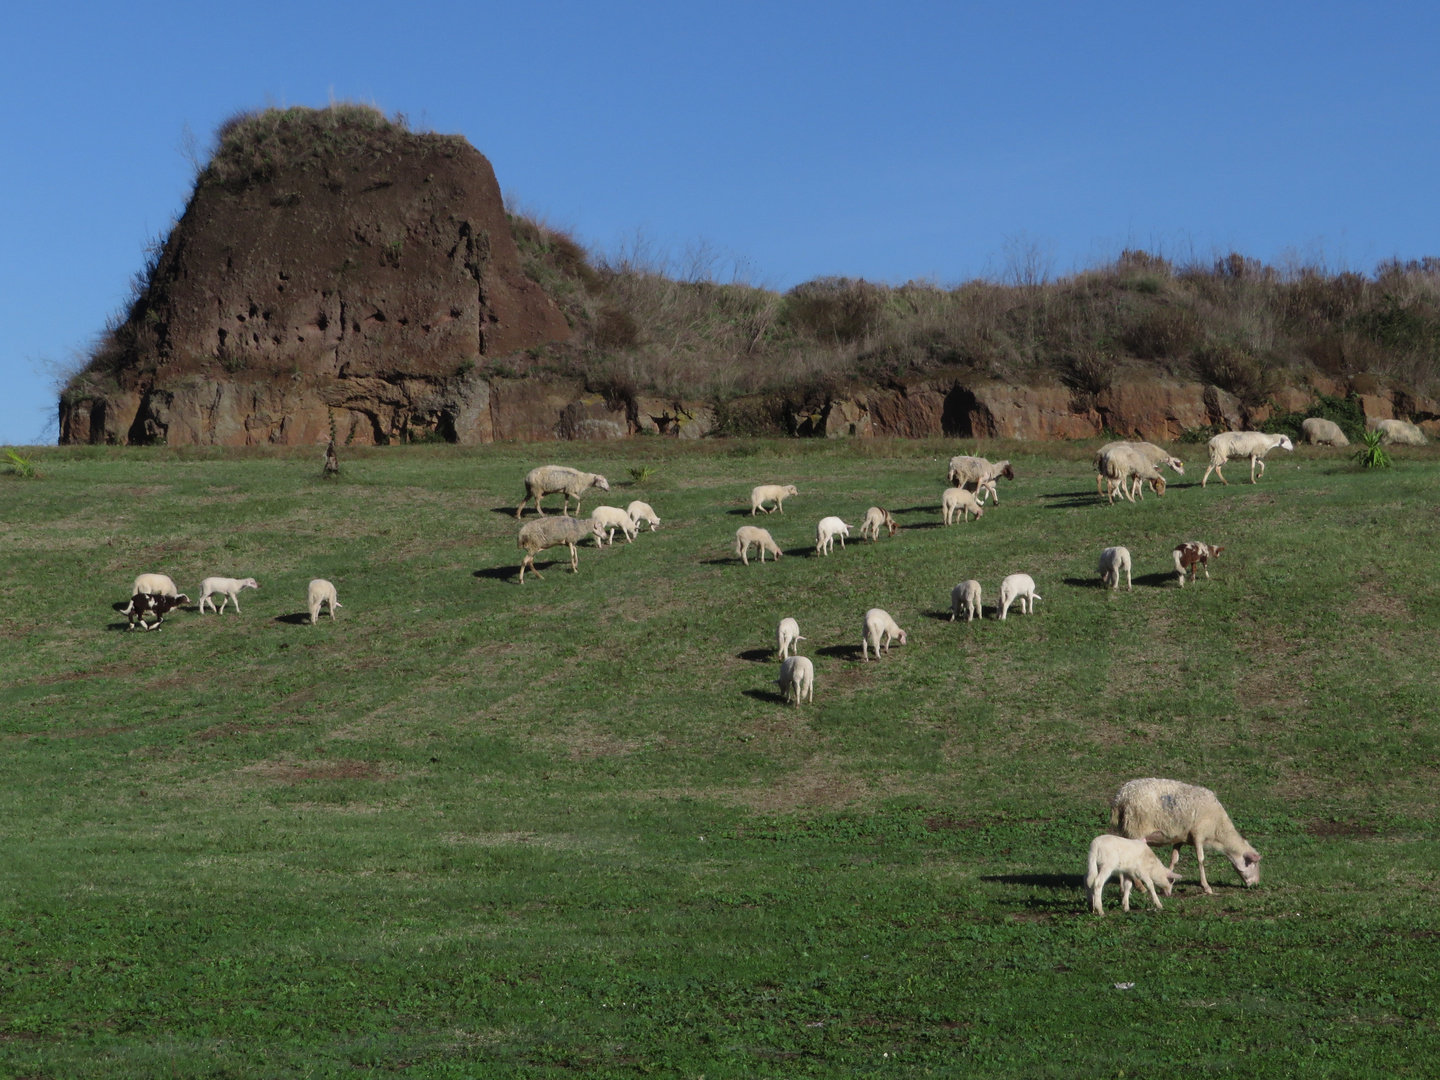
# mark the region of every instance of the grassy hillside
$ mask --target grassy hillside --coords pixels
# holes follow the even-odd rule
[[[542,557],[545,580],[515,584],[514,510],[534,449],[425,446],[350,452],[328,486],[313,454],[86,448],[37,454],[42,479],[0,481],[5,639],[0,675],[5,853],[0,890],[0,1072],[20,1076],[484,1076],[1074,1076],[1168,1068],[1198,1075],[1423,1076],[1436,1056],[1437,702],[1434,638],[1440,623],[1436,452],[1401,450],[1397,469],[1361,474],[1337,451],[1276,452],[1262,484],[1199,489],[1197,471],[1136,507],[1097,504],[1086,446],[987,446],[1019,473],[980,522],[940,528],[938,504],[950,443],[641,441],[592,447],[582,463],[611,477],[610,502],[651,501],[664,525],[628,546],[582,550],[578,576]],[[1218,852],[1208,861],[1215,896],[1200,895],[1191,851],[1163,911],[1084,913],[1078,875],[1120,782],[1152,774],[1211,785],[1263,857],[1261,887],[1246,891]],[[176,613],[159,634],[125,633],[117,605],[140,570],[169,572],[189,591],[208,573],[258,577],[238,617]],[[795,482],[785,515],[764,520],[787,553],[781,562],[743,567],[728,552],[752,483]],[[813,708],[780,704],[769,649],[780,616],[798,617],[818,674]],[[899,535],[814,557],[814,521],[833,512],[855,523],[872,502],[897,511]],[[1207,583],[1175,589],[1167,551],[1190,536],[1227,546]],[[855,660],[862,612],[883,605],[910,636],[879,664]],[[992,618],[1000,577],[1023,569],[1040,583],[1036,615]],[[1136,555],[1134,592],[1096,588],[1097,552],[1122,542]],[[343,606],[334,621],[303,624],[305,583],[316,575],[335,580]],[[972,575],[985,585],[985,621],[946,622],[950,586]]]

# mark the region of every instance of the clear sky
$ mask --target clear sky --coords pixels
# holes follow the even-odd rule
[[[331,97],[367,101],[435,131],[461,133],[491,159],[504,190],[590,245],[611,250],[638,234],[677,253],[699,242],[746,265],[755,282],[782,288],[825,274],[951,282],[1004,271],[1008,251],[1034,246],[1062,273],[1136,245],[1205,258],[1231,248],[1272,261],[1298,256],[1369,271],[1379,259],[1439,254],[1440,6],[1415,3],[739,3],[372,3],[57,3],[8,7],[0,37],[0,443],[54,441],[55,365],[72,360],[122,302],[145,247],[183,208],[192,173],[180,149],[188,129],[206,146],[216,125],[235,110],[273,104],[324,105]]]

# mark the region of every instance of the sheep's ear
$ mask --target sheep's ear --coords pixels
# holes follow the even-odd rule
[[[1251,851],[1246,853],[1244,857],[1244,861],[1246,865],[1252,865],[1258,863],[1261,857],[1259,853]]]

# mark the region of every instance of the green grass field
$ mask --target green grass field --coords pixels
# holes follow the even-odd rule
[[[620,445],[389,448],[345,453],[341,481],[321,482],[318,454],[86,448],[37,452],[40,480],[0,479],[4,851],[0,898],[0,1075],[23,1077],[446,1077],[1141,1076],[1395,1077],[1433,1075],[1440,1056],[1437,782],[1440,454],[1402,450],[1397,469],[1362,474],[1340,452],[1274,452],[1264,481],[1200,490],[1196,465],[1161,498],[1109,508],[1096,501],[1089,446],[987,446],[1020,474],[980,522],[940,528],[938,504],[952,443],[636,442]],[[1248,891],[1218,852],[1208,862],[1215,896],[1200,894],[1191,850],[1164,910],[1086,911],[1079,886],[1089,840],[1108,825],[1108,799],[1124,780],[1156,774],[1212,786],[1263,858],[1261,886]],[[516,584],[515,511],[525,470],[548,460],[599,470],[612,479],[611,505],[646,498],[664,522],[631,545],[540,557],[545,579]],[[258,577],[238,617],[176,612],[160,633],[122,633],[129,581],[140,571],[169,572],[191,596],[207,574]],[[797,483],[785,514],[763,519],[787,554],[781,562],[741,566],[729,552],[753,483]],[[817,669],[814,706],[782,705],[775,688],[774,624],[796,616]],[[814,557],[814,522],[832,512],[856,525],[871,503],[897,511],[899,535]],[[1188,537],[1226,545],[1209,581],[1178,590],[1168,551]],[[880,663],[857,661],[861,615],[884,606],[910,635]],[[1001,576],[1032,573],[1042,597],[1033,616],[992,617]],[[1134,552],[1134,592],[1100,590],[1094,560],[1111,543]],[[946,622],[950,587],[972,576],[986,588],[984,621]],[[344,607],[312,628],[301,615],[310,578],[334,580]],[[621,483],[641,464],[656,470],[643,487]]]

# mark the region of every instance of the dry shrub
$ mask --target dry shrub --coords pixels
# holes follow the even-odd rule
[[[1148,309],[1133,323],[1123,329],[1120,334],[1120,341],[1131,355],[1143,360],[1155,360],[1179,358],[1190,352],[1201,338],[1201,327],[1195,313],[1189,309],[1163,307]]]
[[[1201,378],[1229,392],[1247,404],[1262,404],[1275,389],[1272,373],[1258,358],[1241,346],[1232,342],[1210,342],[1196,350],[1194,360],[1196,369]]]
[[[839,277],[828,277],[814,280],[795,287],[786,296],[785,319],[821,343],[847,344],[861,340],[876,326],[885,300],[885,290],[866,281]]]

